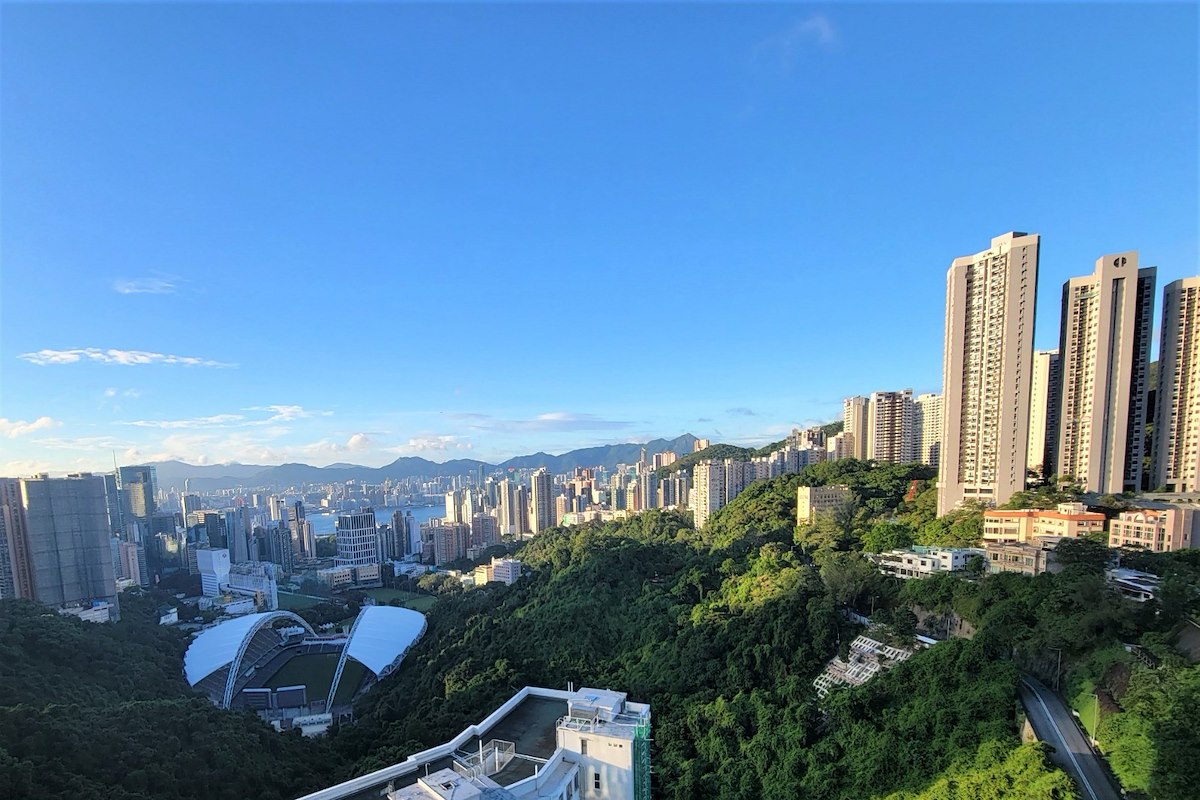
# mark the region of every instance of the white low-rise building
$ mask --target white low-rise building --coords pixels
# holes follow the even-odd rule
[[[985,550],[977,548],[943,548],[915,546],[909,549],[897,549],[884,552],[873,557],[883,573],[904,579],[923,578],[942,572],[958,572],[965,570],[973,557],[985,557]]]

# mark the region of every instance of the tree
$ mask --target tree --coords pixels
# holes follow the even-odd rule
[[[1111,557],[1110,550],[1105,545],[1086,539],[1062,539],[1054,549],[1054,558],[1064,570],[1070,569],[1091,574],[1102,574]]]
[[[877,522],[861,537],[864,552],[879,553],[890,550],[910,547],[914,542],[914,531],[909,525],[899,522]]]

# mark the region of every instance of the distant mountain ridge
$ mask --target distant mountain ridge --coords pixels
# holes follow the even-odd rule
[[[474,474],[482,467],[485,471],[531,469],[544,466],[555,474],[569,472],[578,467],[602,466],[610,470],[620,463],[632,464],[638,461],[643,447],[648,454],[671,451],[681,456],[691,453],[697,438],[690,433],[671,439],[655,439],[645,443],[627,443],[578,449],[558,455],[539,453],[514,457],[498,464],[469,459],[457,459],[438,463],[421,457],[402,457],[380,468],[343,464],[319,467],[298,463],[289,463],[276,466],[235,464],[223,465],[192,465],[176,460],[150,463],[156,468],[159,487],[182,489],[186,479],[191,488],[204,491],[241,486],[283,487],[306,483],[342,482],[356,479],[376,484],[387,478],[398,479],[422,475],[432,477]]]

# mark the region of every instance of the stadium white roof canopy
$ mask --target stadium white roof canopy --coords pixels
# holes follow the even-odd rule
[[[287,611],[274,611],[238,617],[204,630],[193,639],[184,656],[184,671],[189,684],[194,686],[206,677],[234,661],[242,650],[244,645],[259,629],[278,620],[285,620],[303,627],[312,635],[312,628],[299,616]]]
[[[424,633],[426,624],[424,615],[411,609],[382,606],[365,606],[361,611],[351,633],[346,655],[367,666],[377,677],[402,656]]]

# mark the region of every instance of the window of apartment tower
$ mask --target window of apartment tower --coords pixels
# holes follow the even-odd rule
[[[601,777],[599,771],[595,771],[593,777],[593,782],[594,790],[599,791],[601,788]]]
[[[580,739],[580,754],[586,756],[588,753],[588,740],[584,739]]]

